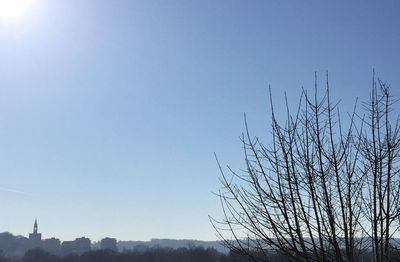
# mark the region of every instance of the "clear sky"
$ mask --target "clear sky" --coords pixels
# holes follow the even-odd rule
[[[268,141],[268,85],[271,84],[277,106],[282,102],[284,90],[288,93],[290,103],[296,102],[302,86],[312,89],[315,70],[319,73],[322,85],[325,70],[329,70],[333,97],[342,99],[342,106],[348,109],[357,96],[367,99],[374,67],[379,77],[391,84],[395,95],[400,96],[400,1],[320,1],[273,1],[115,0],[33,0],[31,7],[19,19],[0,19],[0,230],[25,235],[32,230],[34,218],[38,217],[39,229],[45,238],[54,236],[67,240],[86,235],[94,240],[107,236],[120,239],[147,240],[151,238],[185,238],[209,240],[217,239],[208,219],[208,213],[220,218],[219,201],[211,192],[219,190],[219,173],[213,155],[216,151],[222,162],[236,168],[243,167],[241,146],[238,137],[243,130],[243,112],[247,113],[252,131]]]

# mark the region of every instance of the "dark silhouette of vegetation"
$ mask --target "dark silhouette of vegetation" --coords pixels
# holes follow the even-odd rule
[[[19,258],[7,258],[0,255],[0,261],[3,262],[252,262],[255,258],[264,256],[264,252],[253,252],[251,257],[243,255],[242,252],[231,251],[227,254],[221,253],[211,248],[206,249],[201,247],[194,247],[190,248],[181,248],[177,249],[165,248],[150,248],[143,251],[133,251],[117,252],[110,250],[98,250],[86,252],[82,254],[71,254],[61,257],[56,256],[40,249],[34,249],[27,251],[23,257]],[[268,256],[269,261],[274,262],[283,262],[288,261],[286,254],[274,253],[270,253]],[[361,256],[362,261],[371,261],[373,257],[373,254],[367,252]],[[392,261],[399,261],[395,259]]]
[[[21,262],[50,262],[57,261],[57,257],[56,256],[37,248],[38,249],[33,249],[26,252],[24,256],[22,257]]]
[[[345,122],[341,117],[338,105],[331,101],[328,77],[325,91],[322,96],[318,94],[317,83],[313,95],[303,91],[299,104],[294,114],[290,112],[286,99],[286,119],[282,124],[278,121],[273,105],[270,90],[271,112],[271,143],[267,145],[262,143],[258,137],[253,137],[250,133],[245,119],[245,132],[241,138],[246,166],[243,171],[237,172],[228,167],[228,173],[219,165],[222,176],[223,189],[219,193],[224,215],[222,220],[210,219],[220,237],[231,250],[245,255],[254,261],[273,261],[272,256],[278,255],[288,261],[388,261],[400,261],[398,250],[399,244],[398,240],[400,225],[400,129],[399,114],[394,105],[396,101],[392,98],[388,85],[374,78],[369,102],[362,104],[362,110],[358,111],[356,106]]]
[[[194,247],[190,248],[181,248],[177,249],[165,248],[149,248],[142,252],[136,251],[128,251],[119,253],[111,250],[100,250],[92,251],[81,254],[70,254],[61,258],[50,254],[40,249],[35,249],[27,251],[21,259],[13,260],[8,259],[0,260],[0,261],[9,262],[13,261],[18,262],[133,262],[176,262],[180,261],[191,262],[228,262],[232,261],[239,262],[248,262],[249,260],[245,257],[238,254],[224,254],[212,249],[206,249],[199,247]]]

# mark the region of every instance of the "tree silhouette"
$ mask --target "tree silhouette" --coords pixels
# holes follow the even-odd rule
[[[271,114],[271,144],[263,144],[259,138],[251,136],[245,117],[245,132],[241,138],[244,150],[245,169],[237,172],[229,168],[223,169],[218,160],[223,188],[219,192],[224,216],[222,220],[211,219],[218,235],[230,249],[246,255],[254,261],[271,261],[272,256],[281,255],[285,260],[298,261],[359,261],[368,257],[373,261],[391,261],[397,253],[400,216],[399,193],[400,128],[398,112],[393,112],[395,100],[391,97],[388,85],[374,78],[369,102],[362,104],[362,109],[359,113],[356,105],[345,122],[341,118],[338,103],[334,104],[331,100],[327,74],[325,93],[319,96],[317,84],[311,97],[304,89],[295,114],[291,113],[286,98],[286,121],[279,123],[273,105],[270,90]]]
[[[22,259],[22,262],[57,262],[58,260],[59,259],[55,256],[46,252],[41,249],[33,249],[26,252]]]

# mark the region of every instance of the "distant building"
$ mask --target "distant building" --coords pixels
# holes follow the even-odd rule
[[[90,239],[85,237],[80,237],[82,238],[77,238],[75,241],[77,245],[78,248],[78,252],[81,253],[87,252],[91,250],[91,243]]]
[[[108,238],[103,238],[100,243],[100,248],[102,249],[106,249],[114,251],[118,251],[117,246],[117,240],[114,238],[110,238],[106,237]]]
[[[72,253],[76,253],[76,245],[74,241],[63,241],[61,245],[62,254],[65,255]]]
[[[42,242],[42,246],[44,250],[52,254],[56,255],[60,255],[61,251],[61,241],[58,239],[53,237],[53,238],[43,240]]]
[[[34,247],[41,247],[42,242],[41,241],[41,235],[42,234],[38,233],[38,226],[37,219],[35,219],[33,230],[33,233],[30,233],[29,236],[29,241],[31,246]]]
[[[62,254],[66,255],[71,253],[80,254],[87,252],[91,250],[91,242],[89,238],[81,237],[82,238],[78,238],[73,241],[63,241],[61,245]]]

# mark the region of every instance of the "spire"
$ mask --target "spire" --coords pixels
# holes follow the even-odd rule
[[[35,218],[34,226],[33,229],[33,233],[36,234],[37,234],[38,230],[38,228],[37,219]]]

